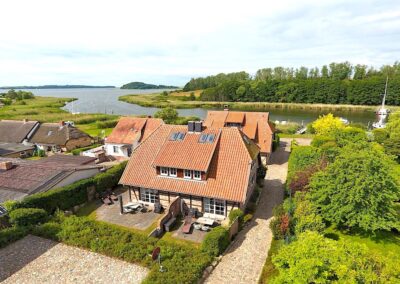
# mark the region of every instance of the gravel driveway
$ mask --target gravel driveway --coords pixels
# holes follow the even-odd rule
[[[289,155],[291,138],[282,138],[279,148],[272,155],[269,163],[259,204],[251,222],[246,228],[239,233],[234,242],[224,255],[221,261],[216,267],[206,281],[206,283],[227,283],[231,284],[244,283],[257,283],[259,278],[269,250],[272,238],[272,233],[269,227],[272,215],[272,209],[283,201],[284,185],[287,175],[287,163]],[[309,145],[311,139],[296,139],[300,145]]]
[[[49,240],[34,236],[29,235],[23,239],[11,244],[0,250],[0,282],[4,284],[9,284],[62,283],[139,283],[146,277],[148,271],[146,268],[74,247],[69,246]]]

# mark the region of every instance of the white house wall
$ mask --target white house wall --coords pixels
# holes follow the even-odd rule
[[[125,144],[114,144],[110,143],[109,145],[108,142],[105,146],[107,155],[114,156],[124,157],[128,157],[128,153],[127,148]],[[114,146],[116,146],[118,150],[117,152],[114,152]]]

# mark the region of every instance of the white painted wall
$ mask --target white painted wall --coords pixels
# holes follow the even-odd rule
[[[120,144],[106,143],[105,146],[106,151],[107,155],[114,156],[124,157],[128,157],[128,153],[127,149],[126,144]],[[117,150],[117,152],[114,152],[114,146],[116,146]]]

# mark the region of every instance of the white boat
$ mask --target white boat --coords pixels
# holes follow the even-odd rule
[[[385,104],[387,92],[388,76],[386,79],[385,90],[382,102],[381,108],[376,112],[378,120],[379,121],[375,122],[372,124],[373,128],[385,128],[386,126],[386,121],[389,115],[390,111],[390,110],[385,107]]]
[[[346,125],[350,124],[349,123],[348,119],[341,117],[339,118],[342,123]]]

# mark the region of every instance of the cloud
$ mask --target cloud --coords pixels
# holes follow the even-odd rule
[[[392,63],[400,58],[400,1],[288,1],[266,1],[256,0],[247,2],[222,0],[216,1],[117,1],[65,0],[55,1],[46,0],[30,1],[13,0],[1,2],[0,33],[0,85],[41,84],[111,84],[119,86],[127,82],[137,80],[154,83],[183,85],[190,77],[243,70],[254,74],[258,68],[271,67],[279,65],[297,67],[302,65],[310,67],[346,60],[377,66]]]

